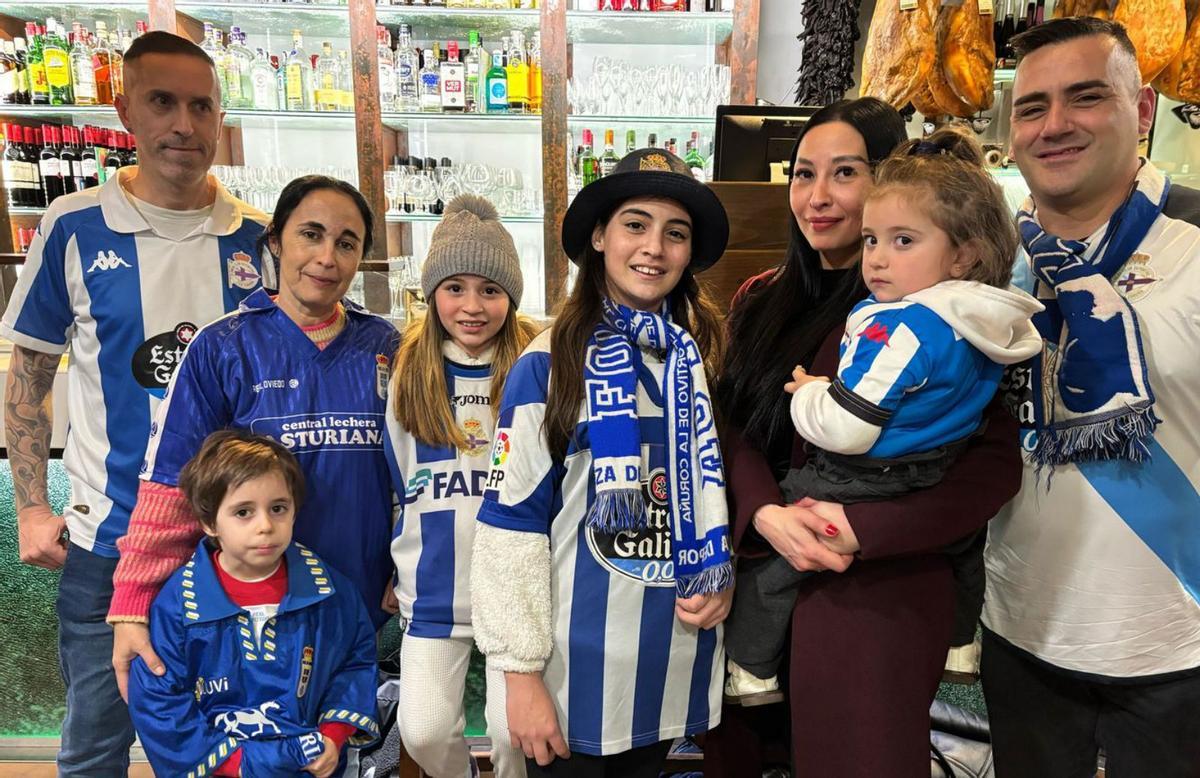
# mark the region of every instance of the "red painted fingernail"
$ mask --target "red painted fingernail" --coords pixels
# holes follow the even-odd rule
[[[835,525],[829,524],[823,529],[825,534],[830,537],[834,537],[838,535],[839,531]]]

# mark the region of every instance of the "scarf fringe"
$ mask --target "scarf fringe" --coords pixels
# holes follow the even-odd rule
[[[647,524],[646,511],[643,495],[639,488],[614,488],[616,489],[598,490],[586,516],[586,526],[604,534],[614,535],[622,531],[637,531],[645,528]]]
[[[1046,466],[1053,467],[1069,463],[1121,459],[1141,463],[1150,457],[1149,443],[1160,420],[1155,414],[1152,405],[1147,404],[1096,422],[1063,428],[1047,427],[1038,431],[1038,443],[1031,457],[1039,472]]]
[[[686,598],[699,594],[715,594],[730,588],[733,584],[733,565],[729,560],[689,576],[676,578],[677,595],[682,598]]]

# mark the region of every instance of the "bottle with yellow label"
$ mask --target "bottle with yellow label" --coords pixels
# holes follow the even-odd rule
[[[47,18],[47,32],[43,49],[43,59],[50,96],[50,104],[58,106],[74,104],[73,96],[69,50],[66,42],[59,29],[57,21],[52,18]]]
[[[298,29],[293,31],[293,49],[288,55],[284,68],[285,74],[285,90],[286,110],[295,110],[299,111],[312,110],[310,81],[312,68],[308,56],[303,47],[302,33]]]
[[[542,71],[540,31],[534,31],[529,54],[530,77],[529,82],[529,113],[540,113],[542,108]]]
[[[30,42],[27,57],[27,64],[31,101],[35,105],[48,105],[50,101],[50,93],[44,63],[44,37],[39,26],[31,22],[26,24],[26,30]]]
[[[523,33],[517,29],[512,33],[506,68],[507,92],[509,113],[524,113],[528,112],[530,74],[530,70],[525,51]]]

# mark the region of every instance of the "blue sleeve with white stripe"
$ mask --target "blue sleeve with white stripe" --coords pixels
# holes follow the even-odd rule
[[[210,328],[200,330],[189,345],[169,386],[151,429],[151,434],[143,470],[145,479],[170,486],[177,486],[180,470],[198,450],[208,435],[229,425],[233,415],[227,398],[238,393],[237,378],[222,370],[221,357],[222,339]]]
[[[831,397],[844,409],[862,420],[878,426],[886,424],[906,393],[918,387],[929,377],[932,367],[929,350],[921,336],[928,326],[924,308],[911,306],[886,309],[860,323],[855,332],[850,333],[839,366],[837,379],[830,389]],[[934,317],[942,326],[947,326]]]
[[[74,313],[67,284],[65,269],[67,246],[70,240],[68,229],[60,219],[54,221],[47,236],[43,234],[43,226],[39,227],[18,278],[9,307],[5,312],[3,330],[4,334],[20,346],[50,353],[62,353],[67,347],[69,333],[74,323]]]
[[[496,527],[518,531],[548,533],[554,513],[555,497],[560,481],[558,469],[547,448],[542,430],[549,377],[550,355],[545,350],[528,351],[515,363],[506,380],[496,434],[491,455],[491,468],[478,520]]]

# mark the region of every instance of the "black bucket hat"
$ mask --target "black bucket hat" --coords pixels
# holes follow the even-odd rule
[[[689,268],[694,274],[711,267],[723,254],[729,238],[729,224],[725,210],[712,190],[697,181],[686,164],[672,153],[659,148],[645,148],[630,152],[621,159],[610,174],[584,187],[571,204],[564,219],[561,233],[563,249],[573,262],[579,262],[601,216],[609,213],[619,203],[634,197],[659,197],[675,200],[682,204],[692,218],[692,255]]]

